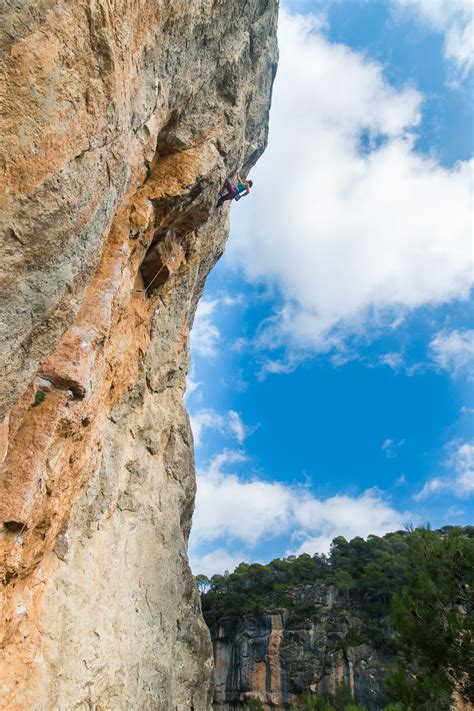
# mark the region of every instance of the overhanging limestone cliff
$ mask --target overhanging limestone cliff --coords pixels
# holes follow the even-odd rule
[[[276,0],[165,0],[130,2],[35,0],[26,4],[5,3],[0,51],[4,71],[1,163],[5,181],[1,191],[2,228],[0,301],[1,351],[0,508],[4,615],[2,625],[0,706],[10,709],[207,709],[211,698],[212,651],[187,559],[187,547],[195,490],[192,438],[183,402],[190,326],[207,274],[222,253],[227,233],[227,209],[213,210],[222,179],[240,167],[250,169],[265,147],[272,82],[276,66]]]

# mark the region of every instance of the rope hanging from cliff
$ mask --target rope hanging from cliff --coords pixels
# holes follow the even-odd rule
[[[149,284],[145,288],[145,294],[159,275],[166,265],[167,264],[162,264],[162,265],[159,270]]]

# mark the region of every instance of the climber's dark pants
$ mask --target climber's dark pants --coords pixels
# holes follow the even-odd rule
[[[221,196],[218,201],[217,207],[220,207],[224,201],[231,200],[235,198],[239,193],[238,189],[232,184],[232,182],[227,178],[224,184],[224,188],[228,191],[227,194]]]

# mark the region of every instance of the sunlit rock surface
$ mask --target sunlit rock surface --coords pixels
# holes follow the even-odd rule
[[[8,2],[3,4],[0,53],[4,78],[0,91],[5,110],[0,119],[1,155],[0,351],[2,370],[0,385],[0,504],[3,598],[0,707],[11,710],[208,709],[212,698],[212,652],[186,555],[194,503],[195,485],[192,436],[183,400],[189,357],[189,331],[206,276],[225,248],[228,207],[215,211],[216,195],[225,177],[250,168],[265,148],[272,83],[276,67],[277,0],[124,0],[120,2],[39,0]]]

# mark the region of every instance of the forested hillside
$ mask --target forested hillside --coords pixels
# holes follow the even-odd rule
[[[231,643],[234,669],[226,679],[226,695],[230,695],[229,678],[241,679],[245,661],[237,660],[235,641],[238,637],[262,636],[262,618],[280,611],[283,630],[278,648],[278,685],[283,704],[297,701],[298,695],[307,691],[320,693],[331,702],[335,701],[337,680],[346,684],[355,701],[362,700],[370,708],[379,708],[382,701],[396,700],[405,708],[448,709],[454,692],[471,702],[473,698],[472,676],[473,611],[474,527],[446,527],[434,532],[424,529],[390,533],[382,537],[372,536],[347,541],[342,537],[335,538],[328,555],[303,555],[274,560],[267,565],[241,563],[233,572],[211,577],[198,576],[204,615],[214,640],[226,640]],[[312,629],[312,635],[319,634],[322,627],[325,632],[323,662],[314,660],[313,668],[321,667],[319,672],[308,672],[308,638],[303,641],[302,630]],[[374,668],[369,676],[383,676],[376,688],[369,680],[361,681],[365,669],[372,664]],[[339,670],[330,669],[329,657],[340,652],[344,661]],[[261,658],[255,657],[254,666],[271,657],[270,644]],[[274,694],[274,689],[267,673],[264,693]],[[302,652],[296,650],[298,644],[305,646],[306,668],[302,668]],[[254,690],[241,688],[238,697],[245,699]],[[257,689],[257,697],[265,701],[262,689]],[[331,673],[335,680],[327,681]]]

